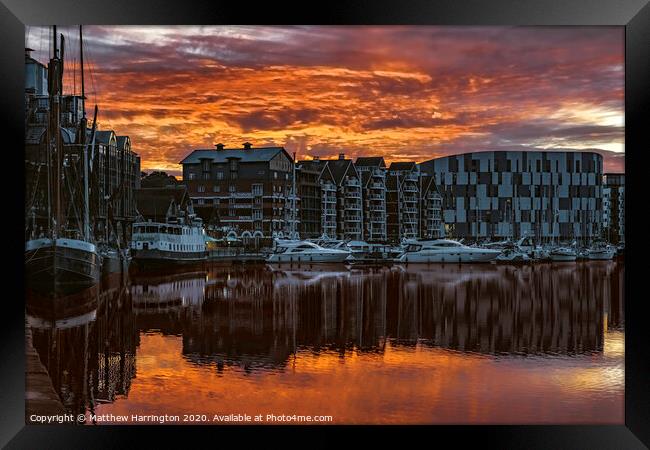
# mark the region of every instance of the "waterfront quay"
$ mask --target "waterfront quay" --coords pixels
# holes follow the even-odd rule
[[[43,365],[39,356],[33,345],[32,334],[31,328],[26,321],[25,326],[25,423],[39,423],[39,417],[48,416],[61,418],[67,412],[53,386],[47,370]],[[41,419],[40,423],[47,423],[47,419]]]

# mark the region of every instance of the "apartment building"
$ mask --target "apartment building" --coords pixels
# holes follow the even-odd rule
[[[183,182],[188,188],[189,194],[198,210],[210,206],[217,211],[219,224],[223,227],[229,228],[232,235],[243,238],[250,237],[285,238],[296,234],[299,225],[296,221],[299,216],[297,201],[292,195],[292,188],[294,181],[293,158],[281,147],[263,147],[255,148],[249,143],[244,143],[243,147],[226,149],[223,144],[217,144],[214,149],[195,149],[179,163],[183,166]]]
[[[363,239],[369,242],[385,242],[387,238],[386,195],[386,175],[387,169],[383,157],[358,157],[354,165],[361,177],[362,193],[362,217]]]
[[[516,238],[527,235],[543,242],[554,240],[590,239],[599,235],[602,217],[602,156],[592,152],[538,152],[516,151],[488,151],[456,155],[435,159],[419,164],[422,171],[433,176],[442,198],[443,218],[446,234],[458,238],[465,238],[470,240]]]

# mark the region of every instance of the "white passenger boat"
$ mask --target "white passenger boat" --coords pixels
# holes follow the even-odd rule
[[[276,240],[274,250],[265,261],[269,263],[337,263],[344,262],[351,252],[345,250],[326,248],[312,242],[301,240]]]
[[[611,260],[615,255],[617,250],[616,247],[609,245],[602,241],[595,241],[592,245],[585,253],[586,259],[591,260]]]
[[[457,241],[446,239],[438,239],[436,240],[407,241],[403,253],[397,258],[397,262],[408,263],[452,263],[487,262],[494,261],[501,252],[500,250],[472,247],[464,245]]]
[[[577,252],[573,248],[569,247],[554,247],[549,253],[550,260],[556,262],[572,262],[576,261],[577,257]]]
[[[205,232],[200,218],[190,215],[189,220],[179,219],[175,221],[166,223],[150,222],[138,222],[133,225],[133,234],[130,247],[132,262],[141,267],[154,266],[182,263],[193,263],[207,260],[207,254],[205,236]]]

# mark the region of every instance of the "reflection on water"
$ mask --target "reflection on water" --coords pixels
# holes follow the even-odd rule
[[[34,344],[67,408],[73,413],[154,414],[281,414],[332,415],[336,423],[623,423],[623,293],[624,265],[616,261],[595,261],[587,263],[524,266],[478,265],[380,268],[347,270],[342,266],[298,267],[280,271],[266,266],[207,267],[183,273],[140,275],[87,292],[88,311],[81,310],[79,298],[69,302],[78,306],[71,318],[52,317],[36,298],[28,298],[28,314],[34,333]]]

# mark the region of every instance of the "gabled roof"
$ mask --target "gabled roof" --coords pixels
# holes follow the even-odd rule
[[[129,136],[117,136],[117,147],[119,150],[123,150],[124,149],[127,142],[131,143],[130,142],[130,140]]]
[[[358,177],[358,174],[351,159],[337,159],[335,160],[327,160],[327,164],[334,178],[335,183],[339,186],[346,175]],[[351,168],[353,173],[349,173]]]
[[[95,142],[99,144],[109,144],[111,137],[115,137],[115,135],[114,131],[110,130],[96,130],[95,133]]]
[[[325,179],[330,180],[334,182],[334,178],[328,163],[331,161],[325,160],[304,160],[299,162],[300,165],[305,165],[312,168],[320,170],[319,179]]]
[[[355,163],[356,166],[363,166],[378,167],[383,168],[381,167],[386,167],[385,161],[384,161],[383,157],[358,157]]]
[[[438,193],[439,193],[437,186],[437,185],[434,180],[434,177],[430,175],[422,175],[421,178],[422,182],[421,186],[421,190],[422,194],[425,194],[431,191]]]
[[[291,161],[292,158],[283,147],[255,147],[248,149],[225,149],[221,150],[211,149],[195,149],[178,164],[190,164],[199,163],[201,159],[210,159],[214,162],[219,163],[225,163],[231,158],[236,158],[243,162],[264,162],[269,161],[280,153],[284,153]]]

